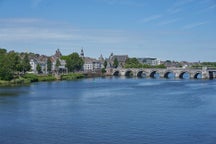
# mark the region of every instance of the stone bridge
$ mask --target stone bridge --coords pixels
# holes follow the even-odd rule
[[[216,78],[216,69],[214,70],[208,70],[207,68],[199,69],[193,69],[175,68],[168,68],[164,69],[154,68],[136,68],[120,69],[116,68],[118,69],[107,69],[107,73],[110,75],[117,76],[125,76],[144,77],[149,77],[154,78],[158,77],[163,78],[170,78],[170,74],[171,76],[172,74],[173,78],[179,78],[183,79],[185,76],[185,75],[189,77],[189,78],[196,79],[200,78],[205,79],[211,79]]]

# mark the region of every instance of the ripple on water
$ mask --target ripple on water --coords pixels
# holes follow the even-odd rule
[[[139,86],[151,86],[160,85],[164,82],[142,82],[137,85]]]

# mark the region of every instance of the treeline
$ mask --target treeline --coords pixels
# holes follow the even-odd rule
[[[207,67],[212,68],[216,68],[216,62],[203,62],[198,64],[192,65],[192,68],[198,68]]]
[[[38,54],[28,53],[18,53],[14,51],[7,52],[7,50],[3,48],[0,48],[0,80],[7,81],[9,81],[18,79],[22,78],[30,80],[30,82],[39,81],[45,81],[54,80],[55,78],[48,76],[50,75],[44,76],[42,76],[38,77],[34,75],[26,75],[26,71],[27,72],[31,71],[30,58],[31,57],[36,57],[40,56]],[[55,65],[57,69],[53,70],[56,71],[61,64],[59,60],[59,59],[64,60],[66,61],[66,65],[65,65],[68,70],[68,72],[74,72],[79,71],[81,70],[84,63],[83,59],[79,57],[79,53],[72,53],[72,54],[58,58]],[[47,62],[46,60],[47,66],[47,73],[50,74],[52,73],[52,65],[51,58],[47,56]],[[73,79],[80,78],[80,75],[74,75],[72,74],[66,78],[65,77],[62,79]],[[36,69],[39,75],[42,71],[41,67],[38,63]]]
[[[68,68],[68,72],[74,72],[79,71],[81,70],[84,63],[83,59],[79,56],[79,54],[74,52],[74,53],[71,54],[66,56],[63,56],[60,58],[66,61],[66,67]]]
[[[7,50],[5,49],[0,48],[0,80],[11,80],[19,76],[19,74],[24,73],[30,70],[31,68],[30,62],[29,61],[28,54],[26,53],[18,53],[13,51],[7,52]]]
[[[165,64],[164,66],[163,64],[154,66],[146,64],[142,64],[135,58],[128,58],[126,61],[125,66],[123,67],[128,68],[166,68]]]

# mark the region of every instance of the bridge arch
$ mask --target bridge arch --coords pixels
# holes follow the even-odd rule
[[[142,78],[146,78],[147,76],[146,72],[142,71],[144,70],[139,70],[136,75],[138,77]]]
[[[166,71],[164,74],[164,78],[168,78],[167,79],[171,78],[175,78],[175,73],[172,71]]]
[[[120,72],[121,71],[117,70],[115,71],[114,71],[112,75],[115,76],[120,76]]]
[[[133,76],[133,71],[129,69],[130,70],[126,70],[125,72],[125,76],[129,77]]]
[[[193,76],[194,79],[201,79],[202,77],[202,72],[201,71],[197,71]]]
[[[156,70],[154,70],[150,72],[150,77],[153,78],[159,78],[160,76],[159,72]]]
[[[191,74],[187,71],[182,71],[181,73],[180,71],[179,78],[182,79],[189,79]]]

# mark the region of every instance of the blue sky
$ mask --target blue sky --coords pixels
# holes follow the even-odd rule
[[[41,54],[52,55],[58,47],[64,55],[74,52],[79,52],[83,48],[86,56],[98,58],[101,54],[105,57],[109,56],[112,51],[115,54],[127,54],[131,57],[156,57],[162,60],[175,60],[180,61],[184,60],[189,61],[216,61],[216,0],[0,0],[0,47],[20,52],[27,51]]]

